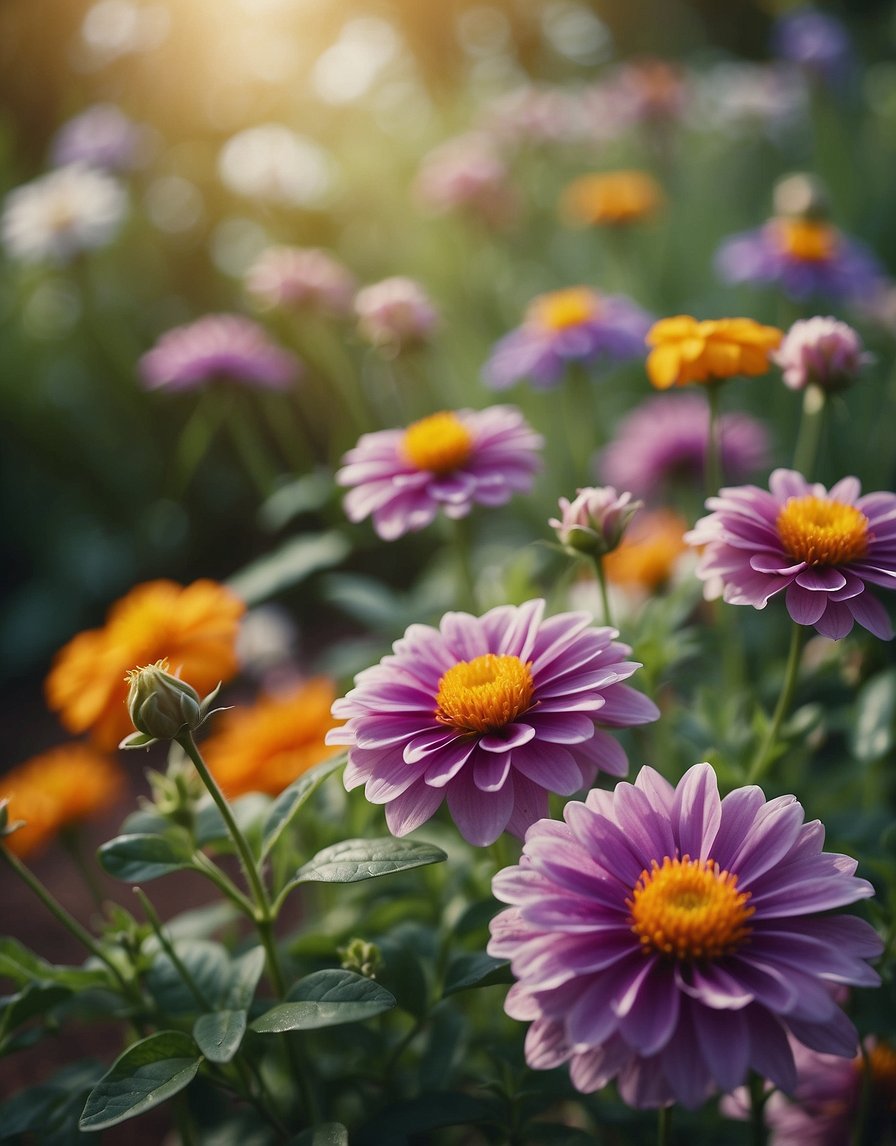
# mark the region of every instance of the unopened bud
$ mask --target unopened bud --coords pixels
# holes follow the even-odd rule
[[[158,740],[174,740],[185,731],[192,731],[200,726],[208,714],[209,705],[216,695],[218,688],[203,701],[192,686],[168,671],[168,661],[164,659],[147,666],[131,670],[126,677],[129,684],[127,703],[129,714],[137,732],[123,741],[120,747],[144,747]]]
[[[352,938],[345,946],[338,949],[343,969],[352,971],[374,980],[383,963],[382,957],[378,947],[374,944],[358,938]]]
[[[576,498],[571,502],[565,498],[560,499],[559,504],[562,515],[560,519],[553,518],[548,522],[555,530],[559,541],[563,546],[576,552],[600,557],[617,547],[630,521],[643,503],[633,499],[631,494],[627,492],[620,494],[612,487],[587,487],[578,489]]]

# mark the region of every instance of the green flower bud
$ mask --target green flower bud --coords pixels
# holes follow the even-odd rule
[[[353,938],[343,947],[337,948],[341,959],[341,968],[352,971],[371,979],[375,979],[378,971],[382,968],[383,964],[381,953],[376,945],[367,941],[357,938]]]
[[[174,740],[185,731],[192,731],[198,728],[209,714],[209,705],[217,694],[219,686],[203,701],[193,687],[168,671],[168,661],[164,659],[147,666],[130,671],[126,678],[129,684],[127,704],[131,720],[138,731],[125,739],[120,746],[126,748],[145,747],[159,740]]]

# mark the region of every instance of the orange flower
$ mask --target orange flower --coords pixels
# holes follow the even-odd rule
[[[619,170],[614,172],[584,175],[568,185],[561,198],[561,213],[570,223],[581,226],[596,225],[621,226],[637,222],[656,213],[664,201],[663,192],[656,180],[646,172],[635,170]]]
[[[619,586],[651,591],[656,590],[669,580],[679,557],[689,549],[682,537],[689,524],[672,510],[661,509],[641,512],[633,521],[619,546],[603,558],[604,570],[608,579]]]
[[[125,678],[127,671],[167,658],[173,671],[203,695],[237,672],[235,645],[239,621],[246,605],[227,589],[211,580],[199,580],[185,587],[171,581],[161,580],[138,585],[112,607],[102,628],[79,633],[56,656],[44,686],[48,706],[57,711],[63,724],[74,733],[89,731],[94,742],[101,748],[112,748],[133,729],[126,707],[128,687]]]
[[[84,744],[74,743],[49,750],[18,765],[0,779],[0,799],[9,798],[9,821],[24,820],[26,825],[5,839],[6,846],[15,854],[23,857],[42,848],[67,825],[84,819],[111,806],[122,789],[122,773],[117,762]]]
[[[251,707],[230,710],[219,717],[219,730],[202,744],[203,757],[227,796],[231,799],[251,791],[276,795],[308,769],[332,755],[324,740],[327,731],[336,724],[329,711],[336,696],[335,684],[327,678],[315,678],[283,694],[262,697]]]
[[[783,334],[777,328],[761,325],[748,318],[729,318],[701,321],[689,316],[677,316],[659,320],[648,332],[646,342],[652,348],[647,359],[647,373],[653,385],[660,390],[693,382],[710,382],[737,374],[756,376],[769,370],[769,354],[782,342]]]

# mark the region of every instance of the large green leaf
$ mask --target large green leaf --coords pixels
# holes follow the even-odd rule
[[[890,752],[896,739],[896,668],[892,668],[876,675],[864,685],[858,695],[852,739],[852,749],[857,759],[863,763],[869,763],[881,759]]]
[[[108,985],[111,975],[104,969],[90,969],[51,964],[30,951],[12,937],[1,937],[0,942],[0,975],[11,979],[23,987],[35,981],[59,984],[74,989]]]
[[[72,990],[60,984],[48,984],[36,982],[27,985],[20,991],[13,995],[0,998],[0,1046],[8,1034],[24,1023],[38,1015],[44,1015],[57,1004],[70,996]]]
[[[333,567],[342,561],[350,551],[349,541],[342,533],[333,530],[316,534],[305,534],[292,538],[275,551],[259,559],[229,580],[228,587],[251,606],[292,587],[320,569]]]
[[[121,1055],[88,1096],[79,1124],[81,1131],[105,1129],[142,1113],[160,1104],[186,1087],[195,1076],[203,1059],[193,1039],[184,1033],[176,1031],[161,1031],[132,1045]]]
[[[29,1142],[43,1143],[49,1141],[57,1131],[70,1127],[73,1135],[77,1134],[72,1125],[82,1106],[86,1095],[102,1075],[102,1066],[93,1060],[86,1059],[64,1068],[40,1084],[22,1091],[4,1100],[0,1122],[0,1141],[21,1140],[27,1133]]]
[[[174,950],[208,1008],[224,1006],[231,976],[231,964],[227,950],[220,944],[206,940],[177,941]],[[172,1015],[194,1014],[204,1009],[184,980],[180,971],[166,951],[159,950],[146,976],[146,984],[161,1010]]]
[[[145,882],[192,866],[192,850],[187,840],[171,835],[162,836],[143,833],[119,836],[101,846],[98,853],[100,863],[108,873],[126,882]]]
[[[261,793],[251,792],[231,801],[231,809],[238,826],[245,835],[249,836],[265,816],[271,804],[271,798]],[[229,830],[217,806],[210,798],[200,806],[196,817],[195,837],[198,844],[202,846],[217,841],[229,839]]]
[[[332,759],[325,761],[309,770],[290,785],[279,795],[270,809],[265,823],[261,856],[265,858],[276,844],[301,807],[324,780],[344,766],[347,757],[344,753]]]
[[[223,1010],[201,1015],[196,1021],[193,1027],[193,1036],[202,1054],[210,1061],[216,1063],[225,1063],[230,1061],[238,1050],[246,1029],[247,1021],[247,1011],[243,1008],[238,1010]]]
[[[274,1007],[251,1023],[251,1029],[260,1033],[278,1033],[291,1030],[314,1029],[362,1021],[395,1007],[395,996],[373,981],[350,971],[329,969],[312,973],[296,983],[289,993],[289,1001]]]
[[[510,983],[512,978],[509,968],[509,961],[495,958],[483,952],[458,954],[450,963],[445,978],[443,995],[447,996],[470,988],[487,986],[499,983]]]
[[[289,1146],[348,1146],[349,1142],[348,1131],[346,1127],[338,1123],[322,1123],[304,1131],[296,1137],[290,1140]]]
[[[356,882],[416,867],[444,861],[448,857],[441,848],[422,842],[387,837],[378,839],[355,839],[344,841],[323,849],[298,870],[287,886],[292,887],[304,882],[314,881],[340,883]]]

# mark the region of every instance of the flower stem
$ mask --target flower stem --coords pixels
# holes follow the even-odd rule
[[[721,386],[719,382],[711,382],[706,388],[709,413],[706,452],[705,476],[707,497],[712,497],[718,494],[723,482],[721,437],[720,398]]]
[[[749,784],[757,783],[764,773],[768,765],[784,719],[791,705],[798,677],[803,628],[794,621],[791,632],[791,638],[787,661],[784,673],[784,680],[775,710],[759,748],[748,771],[746,781]]]
[[[801,416],[793,460],[793,468],[805,476],[810,477],[815,464],[826,405],[826,394],[818,387],[811,384],[805,389]]]
[[[864,1039],[860,1039],[859,1043],[862,1062],[861,1073],[861,1083],[858,1108],[854,1125],[852,1141],[855,1146],[863,1146],[868,1118],[871,1095],[872,1074],[870,1058]]]
[[[134,886],[133,891],[140,901],[141,905],[153,931],[162,948],[166,953],[201,1010],[210,1011],[214,1009],[211,1003],[204,995],[193,977],[178,955],[172,943],[165,933],[158,915],[151,902],[141,888]]]
[[[608,591],[607,580],[603,564],[603,560],[601,556],[594,556],[594,563],[597,581],[600,593],[603,615],[604,624],[613,628],[612,614]]]
[[[477,610],[477,600],[476,585],[472,559],[472,538],[469,517],[454,519],[453,542],[455,552],[458,586],[458,600],[475,614]]]
[[[657,1141],[658,1146],[671,1146],[671,1118],[672,1106],[661,1107],[658,1111]]]
[[[97,879],[95,871],[91,865],[86,862],[81,845],[81,836],[77,825],[73,824],[63,828],[60,833],[60,839],[82,877],[94,903],[97,908],[102,908],[104,898],[103,891]]]
[[[751,1103],[750,1127],[751,1131],[751,1146],[765,1146],[767,1139],[767,1130],[765,1120],[765,1104],[768,1096],[765,1091],[765,1086],[763,1078],[757,1074],[752,1073],[749,1084]]]

